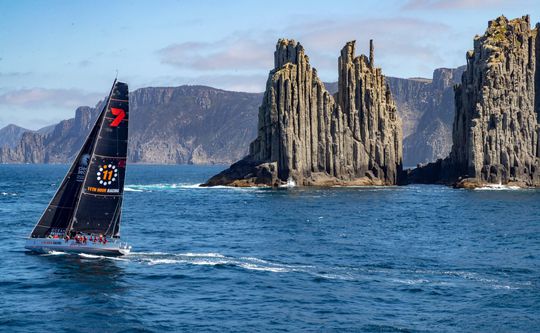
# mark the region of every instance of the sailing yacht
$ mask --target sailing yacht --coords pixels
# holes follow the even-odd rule
[[[132,247],[120,240],[120,227],[127,153],[129,112],[128,85],[115,80],[108,97],[92,129],[73,163],[51,201],[27,239],[25,248],[35,252],[46,253],[53,251],[107,255],[124,255],[129,253]]]

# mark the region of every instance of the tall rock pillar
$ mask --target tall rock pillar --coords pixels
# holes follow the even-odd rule
[[[457,87],[455,96],[456,108],[453,131],[453,145],[449,160],[445,161],[445,174],[455,177],[470,177],[481,183],[519,183],[530,186],[540,186],[538,110],[539,86],[538,59],[538,30],[530,28],[529,16],[511,20],[502,16],[490,22],[484,35],[475,37],[474,50],[467,52],[467,68],[463,76],[461,85]]]

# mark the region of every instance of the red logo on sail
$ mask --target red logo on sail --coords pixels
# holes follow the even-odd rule
[[[125,117],[125,112],[123,109],[117,108],[111,108],[111,113],[117,117],[110,123],[110,127],[117,127],[120,123]]]

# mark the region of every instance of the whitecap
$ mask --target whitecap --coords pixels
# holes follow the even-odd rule
[[[114,260],[123,261],[127,261],[128,259],[117,257],[111,257],[107,256],[90,254],[84,253],[79,253],[78,255],[81,257],[91,259],[103,259]]]
[[[222,254],[218,253],[193,253],[190,252],[186,253],[176,254],[176,256],[195,257],[209,257],[220,258],[224,258],[224,256]]]
[[[480,187],[474,189],[474,190],[487,191],[499,191],[518,190],[523,190],[524,188],[518,186],[514,186],[498,184],[487,184],[487,185]]]
[[[195,265],[207,265],[211,266],[220,265],[234,264],[236,263],[226,260],[194,260],[190,261],[186,261],[187,263]]]
[[[150,259],[148,262],[149,265],[166,264],[176,264],[184,261],[180,260],[170,259]]]
[[[242,263],[238,266],[249,270],[264,271],[266,271],[278,273],[289,272],[290,270],[286,268],[282,267],[278,267],[262,266],[249,263]]]
[[[401,283],[402,284],[413,285],[420,284],[429,283],[430,281],[426,279],[392,279],[393,282]]]
[[[135,256],[139,255],[146,256],[151,256],[168,255],[173,255],[168,253],[162,252],[132,252],[127,256]]]
[[[268,264],[269,262],[265,260],[253,257],[241,257],[240,259],[244,260],[257,262],[261,263]]]
[[[349,281],[354,280],[354,278],[350,276],[341,275],[337,274],[329,273],[313,273],[311,274],[317,277],[332,280],[344,280]]]
[[[161,258],[159,259],[153,259],[145,260],[149,265],[172,264],[179,264],[200,265],[213,266],[217,265],[230,264],[230,262],[226,260],[206,260],[202,259],[194,260],[176,259],[166,258]]]
[[[45,254],[43,254],[44,256],[59,255],[67,255],[68,253],[60,251],[49,251]]]
[[[140,189],[138,189],[130,187],[125,187],[124,190],[126,192],[144,192],[144,190]]]

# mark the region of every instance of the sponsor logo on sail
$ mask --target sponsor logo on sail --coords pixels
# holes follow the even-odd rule
[[[110,186],[112,184],[117,180],[118,174],[118,170],[114,164],[102,164],[104,165],[100,165],[96,174],[96,178],[100,185],[106,186]]]
[[[85,177],[90,158],[90,154],[84,154],[79,161],[79,165],[78,165],[76,181],[79,182],[83,182]]]

